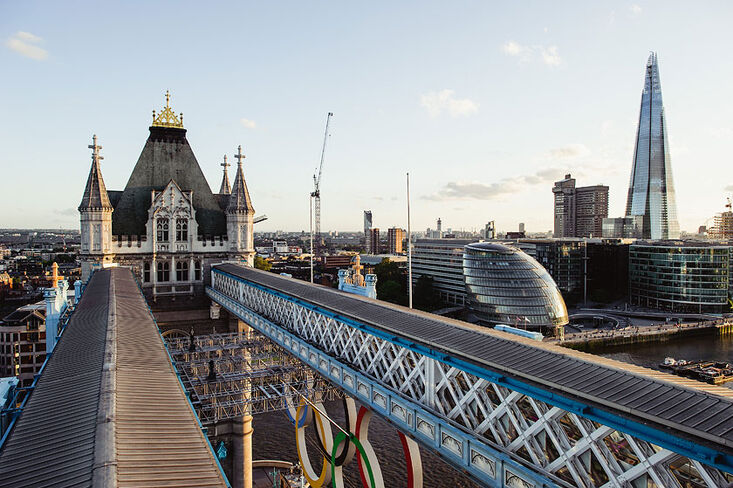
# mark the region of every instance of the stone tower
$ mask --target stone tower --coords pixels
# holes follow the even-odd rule
[[[112,218],[113,208],[110,202],[101,171],[100,162],[103,158],[98,152],[103,148],[97,144],[97,138],[94,134],[92,145],[88,146],[92,151],[92,164],[81,203],[77,209],[80,213],[81,235],[81,249],[80,256],[82,272],[82,280],[87,281],[94,268],[111,264],[113,260],[112,251]]]
[[[252,267],[255,253],[253,242],[254,211],[243,173],[242,167],[244,156],[240,145],[236,155],[238,167],[226,209],[227,235],[229,246],[229,258],[245,260]]]

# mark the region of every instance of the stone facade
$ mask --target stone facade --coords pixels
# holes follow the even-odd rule
[[[150,135],[123,191],[107,191],[101,174],[99,149],[95,136],[93,145],[92,166],[80,207],[82,280],[86,282],[95,268],[114,266],[131,267],[148,298],[187,296],[200,296],[209,280],[211,265],[225,261],[237,261],[252,265],[254,256],[253,235],[254,211],[243,175],[241,145],[237,156],[239,160],[236,179],[230,194],[228,190],[227,164],[224,168],[223,192],[216,194],[212,192],[186,138],[181,120],[162,120],[158,116],[150,128]]]

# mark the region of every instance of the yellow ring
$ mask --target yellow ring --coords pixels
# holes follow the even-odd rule
[[[303,474],[310,485],[314,488],[320,488],[325,484],[329,483],[331,479],[330,461],[324,456],[320,476],[316,477],[307,454],[307,450],[305,442],[305,427],[298,427],[298,425],[302,410],[305,405],[304,399],[301,399],[296,410],[295,423],[296,448],[300,464],[303,469]],[[312,408],[311,411],[322,430],[322,420],[320,415],[316,409]],[[305,461],[302,455],[305,454]]]

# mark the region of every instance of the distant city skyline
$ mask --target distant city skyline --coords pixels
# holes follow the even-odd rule
[[[3,93],[0,136],[4,202],[0,228],[79,228],[78,204],[90,166],[89,140],[96,133],[103,148],[102,170],[108,190],[123,190],[146,139],[152,111],[163,107],[165,89],[171,89],[173,110],[184,113],[189,141],[213,192],[220,187],[222,155],[232,156],[241,143],[246,156],[244,171],[257,215],[266,214],[270,219],[255,226],[255,232],[308,230],[308,198],[319,157],[326,112],[334,112],[321,189],[323,230],[359,231],[364,209],[373,210],[374,228],[406,227],[405,172],[411,172],[412,229],[425,230],[441,216],[444,228],[479,230],[492,219],[498,230],[513,230],[523,221],[528,232],[547,232],[553,228],[553,182],[571,172],[581,186],[609,185],[609,216],[624,215],[635,140],[641,82],[638,72],[652,49],[664,67],[666,116],[680,227],[691,233],[724,209],[725,197],[733,193],[733,179],[726,170],[733,140],[733,103],[726,92],[733,66],[725,61],[733,36],[726,23],[733,13],[731,4],[714,2],[695,5],[696,22],[690,22],[690,5],[681,2],[600,4],[516,5],[422,3],[419,7],[378,3],[365,10],[341,4],[217,5],[201,9],[195,4],[154,3],[141,16],[138,5],[79,3],[72,14],[63,4],[43,3],[3,5],[0,23],[0,61],[10,75],[0,80]]]

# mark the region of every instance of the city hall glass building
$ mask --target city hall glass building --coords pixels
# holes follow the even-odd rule
[[[667,133],[667,127],[663,104],[659,72],[656,53],[652,53],[647,61],[644,88],[642,94],[633,164],[627,201],[626,221],[639,221],[640,227],[640,238],[657,240],[666,239],[675,239],[679,237],[679,229]]]
[[[675,312],[702,313],[724,313],[728,308],[730,258],[730,246],[676,241],[678,242],[655,242],[631,244],[629,254],[629,278],[630,298],[631,304]]]
[[[469,309],[479,321],[491,324],[500,323],[535,330],[544,330],[568,323],[567,310],[559,289],[552,278],[542,265],[524,252],[516,248],[494,242],[482,242],[465,245],[463,256],[463,266]]]

